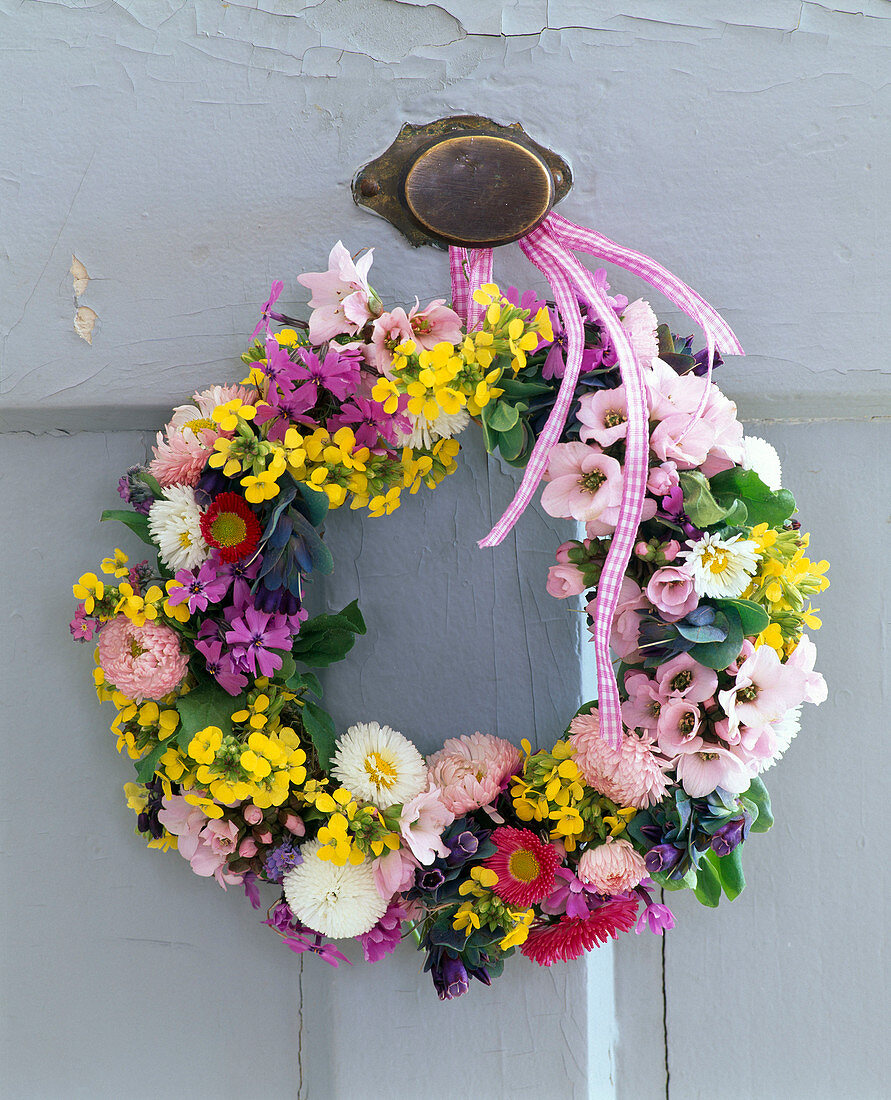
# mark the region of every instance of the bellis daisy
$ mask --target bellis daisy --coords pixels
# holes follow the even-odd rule
[[[744,457],[742,463],[743,467],[754,471],[770,490],[777,491],[782,487],[782,469],[778,453],[772,445],[759,437],[744,437],[743,442]]]
[[[338,740],[331,771],[341,784],[358,796],[384,810],[393,805],[408,802],[423,791],[427,783],[427,771],[423,758],[411,742],[400,733],[376,722],[357,724],[348,728],[346,734]]]
[[[170,570],[193,569],[207,558],[209,549],[201,533],[201,512],[196,501],[193,489],[187,486],[175,485],[165,489],[163,496],[152,504],[149,514],[149,527],[152,538],[158,546],[160,559]]]
[[[756,570],[760,555],[757,543],[744,539],[740,533],[726,540],[715,534],[707,534],[677,556],[686,558],[687,569],[693,575],[695,589],[702,597],[737,598],[747,588]]]
[[[285,898],[294,915],[312,930],[335,939],[354,937],[370,931],[386,912],[389,902],[381,897],[376,887],[371,863],[336,865],[317,856],[322,843],[315,839],[301,848],[302,863],[285,874],[282,881]]]
[[[561,861],[555,848],[541,840],[529,830],[504,826],[494,830],[490,838],[498,850],[485,861],[485,866],[499,877],[492,887],[493,892],[510,905],[525,908],[547,897],[553,891],[555,872]]]
[[[260,538],[260,525],[255,515],[240,495],[225,491],[217,496],[200,519],[200,530],[207,544],[219,550],[219,559],[224,563],[232,563],[248,556],[255,550]]]
[[[429,420],[421,415],[406,414],[412,426],[410,432],[397,431],[398,446],[429,450],[438,439],[451,438],[463,431],[470,419],[469,413],[463,408],[455,413],[441,413],[433,420]]]
[[[609,937],[617,938],[619,931],[629,931],[634,925],[637,912],[637,898],[621,895],[612,898],[584,917],[563,916],[558,922],[533,928],[521,949],[523,955],[543,966],[549,966],[556,962],[574,960],[597,945],[606,942]]]

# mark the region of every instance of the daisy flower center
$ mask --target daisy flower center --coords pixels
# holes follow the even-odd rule
[[[374,785],[388,789],[392,787],[398,776],[398,771],[393,764],[377,752],[373,751],[365,756],[364,766],[370,780]]]
[[[192,546],[192,538],[187,530],[182,530],[178,536],[179,545],[184,549],[186,549]]]
[[[207,429],[213,430],[216,427],[211,419],[198,417],[189,421],[182,427],[191,431],[197,435],[201,431]]]
[[[713,548],[703,551],[703,562],[713,575],[719,575],[725,572],[729,568],[731,555],[726,549],[718,548]]]
[[[540,865],[538,860],[530,850],[520,848],[510,854],[508,861],[508,869],[510,874],[515,880],[525,883],[531,883],[536,881],[540,874]]]
[[[607,480],[606,475],[599,470],[593,470],[579,478],[579,483],[587,492],[596,493],[599,489]]]
[[[213,519],[210,529],[211,535],[217,545],[222,548],[240,545],[245,539],[247,532],[247,526],[244,519],[236,513],[230,512],[222,512]]]

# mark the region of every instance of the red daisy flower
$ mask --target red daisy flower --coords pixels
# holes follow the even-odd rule
[[[619,931],[628,932],[634,925],[638,902],[634,896],[620,895],[610,899],[583,918],[562,917],[557,923],[533,927],[521,949],[523,955],[543,966],[550,966],[553,962],[574,960],[597,945],[606,942],[609,937],[617,938]]]
[[[492,888],[493,892],[510,905],[524,908],[544,899],[553,891],[556,868],[561,864],[561,858],[552,846],[544,842],[529,830],[504,826],[496,829],[490,836],[497,849],[496,853],[487,859],[484,865],[498,875],[498,881]]]
[[[218,549],[220,560],[224,563],[232,563],[250,555],[257,547],[261,533],[259,523],[254,513],[241,496],[231,492],[225,492],[218,495],[201,517],[200,526],[203,538],[207,544]]]

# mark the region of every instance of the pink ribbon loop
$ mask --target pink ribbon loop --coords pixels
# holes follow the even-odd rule
[[[710,381],[715,348],[728,354],[744,354],[738,340],[723,318],[693,290],[652,259],[551,212],[542,224],[518,242],[526,257],[546,276],[566,332],[567,350],[564,374],[554,406],[533,448],[517,493],[505,512],[479,546],[498,546],[530,503],[547,468],[550,452],[562,436],[579,380],[584,344],[584,325],[578,298],[596,315],[615,349],[626,393],[628,412],[622,501],[616,527],[597,588],[594,635],[601,737],[615,748],[621,747],[623,732],[618,688],[609,657],[609,638],[623,580],[641,520],[648,473],[649,431],[645,375],[626,333],[600,284],[572,253],[579,250],[614,263],[643,278],[703,327],[708,350],[708,377]],[[492,250],[452,249],[450,259],[454,308],[471,329],[482,319],[483,309],[473,302],[473,291],[492,278]],[[703,412],[709,391],[706,385],[698,408],[691,417],[687,431]]]

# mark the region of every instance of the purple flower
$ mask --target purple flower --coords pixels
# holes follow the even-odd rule
[[[653,902],[647,888],[655,885],[648,878],[641,881],[634,891],[643,900],[645,907],[637,921],[635,928],[636,934],[640,934],[646,924],[652,933],[660,935],[674,927],[674,919],[671,910],[665,905]]]
[[[230,578],[210,562],[206,560],[201,566],[197,574],[190,570],[184,569],[177,572],[174,579],[182,586],[173,589],[169,595],[169,602],[173,607],[187,601],[189,613],[206,610],[208,603],[218,604],[228,592]]]
[[[144,468],[137,464],[128,468],[125,475],[119,480],[118,487],[119,494],[124,501],[130,504],[139,514],[148,515],[155,496],[150,489],[141,479],[140,475],[144,472]]]
[[[251,603],[250,581],[254,580],[262,564],[262,556],[256,554],[253,559],[248,563],[237,561],[232,563],[228,563],[218,567],[217,577],[229,579],[233,586],[233,604],[242,609]]]
[[[289,949],[297,953],[309,952],[317,955],[336,968],[340,962],[350,963],[349,959],[335,948],[333,944],[324,942],[323,937],[305,926],[295,918],[291,910],[284,901],[279,901],[273,908],[268,919],[262,923],[271,927],[281,935]]]
[[[683,854],[682,850],[670,844],[660,844],[649,850],[645,856],[645,862],[647,869],[650,873],[666,872],[671,870],[680,860]]]
[[[562,324],[558,322],[553,328],[554,340],[550,347],[542,368],[542,375],[543,379],[562,378],[565,371],[565,362],[568,343],[566,331]],[[603,350],[594,348],[584,348],[582,355],[581,375],[595,369],[600,366],[603,359]]]
[[[272,677],[277,669],[282,668],[282,657],[273,651],[277,649],[288,649],[291,642],[291,635],[287,628],[285,616],[270,614],[249,606],[244,609],[242,618],[236,618],[231,624],[231,629],[227,631],[225,637],[240,668],[265,677]]]
[[[444,873],[436,867],[420,871],[418,877],[418,886],[423,890],[432,892],[438,889],[445,881]]]
[[[389,955],[395,950],[402,938],[401,929],[401,924],[408,916],[407,911],[397,904],[391,904],[375,926],[367,932],[356,937],[362,945],[365,962],[377,962]]]
[[[744,840],[745,818],[740,818],[731,821],[720,827],[712,836],[710,846],[719,857],[728,855]]]
[[[504,297],[512,304],[521,309],[529,311],[530,319],[534,320],[540,309],[547,307],[547,302],[538,300],[534,291],[529,288],[521,294],[517,288],[510,286],[504,293]],[[549,309],[552,325],[556,332],[557,320],[556,311]],[[542,348],[547,342],[543,339],[539,338],[537,345],[529,354],[533,354]]]
[[[297,352],[301,362],[294,364],[292,373],[294,378],[306,380],[294,393],[295,398],[305,393],[313,398],[308,408],[314,407],[318,400],[318,391],[320,387],[326,390],[341,401],[356,390],[360,377],[359,357],[357,352],[346,352],[338,346],[331,346],[326,354],[324,360],[306,348],[300,348]]]
[[[299,848],[291,840],[286,840],[270,851],[266,857],[263,870],[266,877],[269,881],[279,884],[283,881],[284,874],[303,862],[303,858],[300,853]]]
[[[271,286],[270,295],[268,299],[264,304],[262,310],[261,318],[254,330],[252,334],[252,339],[256,338],[260,331],[265,328],[268,333],[271,306],[275,303],[282,292],[284,284],[282,280],[274,280]]]
[[[245,894],[254,909],[260,909],[260,895],[256,883],[258,878],[254,873],[249,871],[244,874],[242,883]]]
[[[450,850],[450,854],[446,861],[450,867],[463,863],[476,854],[479,847],[480,837],[469,830],[465,830],[447,839],[446,843]]]
[[[395,445],[396,441],[395,426],[394,422],[396,418],[385,413],[381,404],[355,395],[350,403],[343,404],[336,415],[330,417],[326,424],[327,430],[332,434],[346,425],[354,428],[357,445],[371,449],[378,446],[381,436],[389,443]]]
[[[73,638],[79,642],[84,643],[93,639],[95,629],[97,625],[95,620],[87,617],[84,604],[80,604],[77,608],[73,619],[70,624],[70,631]]]
[[[431,976],[440,1000],[452,999],[464,994],[467,990],[469,985],[469,977],[466,969],[461,960],[447,955],[431,968]]]
[[[591,902],[597,901],[597,891],[594,887],[584,883],[568,867],[559,867],[555,873],[556,888],[541,904],[542,910],[551,915],[559,915],[564,913],[571,918],[586,918],[590,911],[589,898]]]
[[[237,669],[230,654],[224,651],[223,643],[217,638],[199,638],[195,642],[195,648],[206,658],[206,669],[227,693],[233,696],[239,695],[247,684],[248,680],[247,676]],[[211,624],[211,630],[216,630],[215,624]]]

